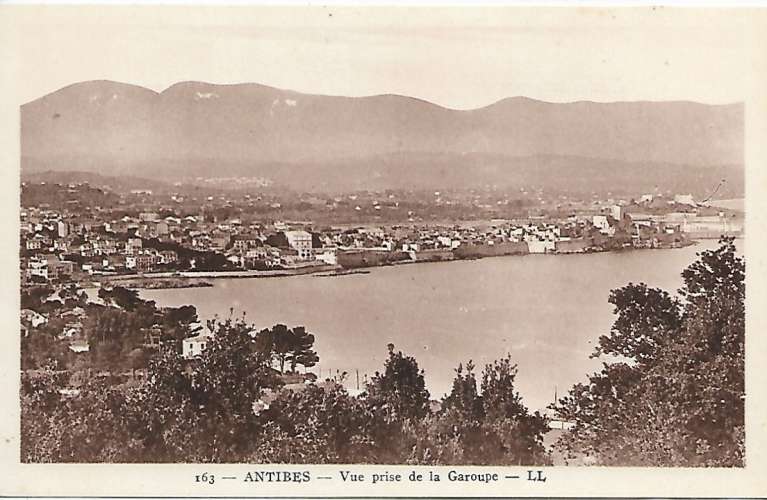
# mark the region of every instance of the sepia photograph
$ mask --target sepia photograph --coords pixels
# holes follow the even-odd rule
[[[756,67],[745,49],[758,23],[745,11],[639,7],[543,8],[442,6],[363,6],[230,7],[19,7],[15,40],[29,41],[15,64],[18,168],[3,178],[10,203],[18,204],[7,243],[18,270],[18,336],[6,335],[18,385],[18,438],[14,452],[19,464],[249,464],[223,480],[336,484],[371,480],[352,468],[317,476],[307,465],[438,467],[444,483],[496,481],[483,467],[517,467],[500,479],[543,483],[546,471],[632,468],[747,470],[754,441],[746,431],[747,400],[765,387],[746,383],[746,284],[747,240],[762,229],[747,223],[749,112],[766,111],[749,100]],[[409,480],[399,469],[375,468],[373,484]],[[201,468],[194,481],[214,485],[214,475]]]

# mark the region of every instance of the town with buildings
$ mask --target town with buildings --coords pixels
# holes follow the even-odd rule
[[[384,204],[378,198],[395,199],[395,194],[351,194],[320,201],[323,214],[344,201],[352,212],[360,212],[364,203],[370,216],[353,222],[318,222],[312,219],[313,204],[302,201],[302,220],[279,219],[281,203],[272,201],[265,205],[272,213],[253,210],[252,198],[221,194],[190,201],[177,194],[154,196],[147,190],[118,195],[84,184],[23,186],[20,232],[22,281],[27,284],[76,282],[83,283],[137,277],[279,275],[350,269],[388,264],[463,259],[516,254],[568,254],[630,249],[669,248],[688,245],[696,238],[717,237],[722,234],[739,235],[743,230],[743,214],[697,202],[692,195],[664,196],[645,194],[629,199],[571,201],[543,208],[488,212],[486,220],[449,220],[441,213],[430,213],[431,221],[410,208],[405,220],[381,220],[380,211],[398,212],[399,201]],[[64,193],[57,203],[24,204],[24,192],[44,189]],[[459,206],[467,201],[452,202],[439,192],[433,193],[433,206],[422,209]],[[95,193],[104,203],[103,207],[80,200]]]

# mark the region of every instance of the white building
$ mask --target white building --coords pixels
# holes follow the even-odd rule
[[[622,219],[623,212],[621,206],[616,204],[611,207],[611,214],[613,218],[619,221]]]
[[[186,359],[192,359],[200,356],[214,336],[207,329],[196,336],[187,338],[182,341],[182,356]]]
[[[82,339],[77,339],[79,340],[72,341],[69,346],[69,350],[75,353],[80,353],[89,352],[89,344],[86,340]]]
[[[47,317],[33,310],[29,309],[21,309],[21,319],[31,324],[32,327],[37,327],[48,322]]]
[[[56,225],[57,231],[57,235],[61,238],[66,237],[69,233],[68,229],[69,229],[67,224],[66,223],[62,221],[58,221]]]
[[[48,264],[47,260],[41,259],[31,259],[28,263],[28,268],[27,272],[30,277],[35,276],[41,277],[47,280],[48,278]]]
[[[540,253],[547,253],[554,252],[556,247],[555,241],[547,240],[540,241],[534,240],[532,241],[527,241],[528,249],[529,253],[533,254]]]
[[[597,228],[601,232],[606,234],[610,231],[610,227],[609,222],[607,216],[601,215],[594,215],[592,218],[592,222],[593,226]]]
[[[126,242],[126,254],[131,255],[140,251],[143,247],[143,243],[141,238],[129,238]]]
[[[289,246],[297,252],[300,259],[307,260],[312,259],[312,238],[311,234],[305,231],[299,231],[285,231],[285,235]]]
[[[327,247],[315,252],[314,256],[316,260],[324,262],[330,265],[337,265],[337,253],[335,247]]]
[[[374,237],[381,238],[385,237],[385,232],[382,228],[378,227],[364,227],[358,229],[359,234],[366,234]]]
[[[439,236],[438,235],[437,240],[439,242],[440,246],[448,248],[454,248],[452,245],[452,239],[448,236]]]

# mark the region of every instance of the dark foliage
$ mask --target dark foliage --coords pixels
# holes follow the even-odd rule
[[[744,411],[745,261],[736,255],[733,240],[724,238],[716,250],[701,252],[697,261],[682,272],[684,283],[677,299],[662,291],[632,284],[613,292],[609,300],[616,306],[617,318],[610,335],[601,337],[596,355],[617,355],[624,359],[605,362],[602,371],[591,375],[587,383],[577,385],[553,406],[561,418],[572,422],[576,425],[557,444],[570,458],[611,465],[664,466],[744,466]]]

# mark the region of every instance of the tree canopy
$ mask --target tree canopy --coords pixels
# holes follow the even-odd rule
[[[552,407],[560,417],[575,424],[574,428],[563,436],[557,445],[569,458],[609,465],[662,466],[742,466],[744,462],[744,420],[745,260],[737,255],[733,239],[723,238],[718,249],[700,252],[697,260],[681,273],[684,283],[676,297],[642,284],[630,284],[613,292],[610,297],[617,317],[609,336],[601,336],[595,355],[606,360],[601,371],[591,375],[586,383],[577,384]]]
[[[352,396],[335,380],[284,388],[279,371],[272,367],[273,357],[264,353],[264,337],[253,336],[253,327],[238,319],[215,322],[211,342],[198,359],[185,361],[174,346],[167,342],[149,362],[148,375],[140,384],[117,384],[108,378],[95,377],[82,384],[77,395],[65,395],[66,374],[52,365],[24,374],[22,388],[22,460],[26,462],[93,462],[408,463],[416,464],[547,463],[540,447],[540,417],[528,415],[511,384],[516,370],[507,358],[487,367],[482,382],[483,398],[474,392],[469,405],[479,412],[484,443],[462,438],[471,424],[453,411],[457,390],[448,398],[440,411],[433,412],[423,373],[415,360],[390,346],[383,371],[373,378],[361,396]],[[304,338],[305,329],[298,329],[298,336]]]
[[[283,324],[278,324],[270,328],[263,329],[256,334],[255,339],[257,348],[262,354],[266,354],[279,368],[280,373],[285,373],[286,363],[289,367],[291,372],[295,372],[297,366],[300,365],[308,368],[313,366],[320,360],[313,348],[315,339],[314,335],[306,331],[305,327],[298,326],[291,329]]]
[[[507,356],[485,366],[478,390],[473,362],[458,366],[451,391],[442,401],[440,411],[431,416],[418,435],[415,455],[419,462],[437,464],[466,463],[480,465],[549,464],[550,459],[543,445],[543,435],[548,431],[547,420],[537,412],[530,414],[514,386],[517,368]]]

